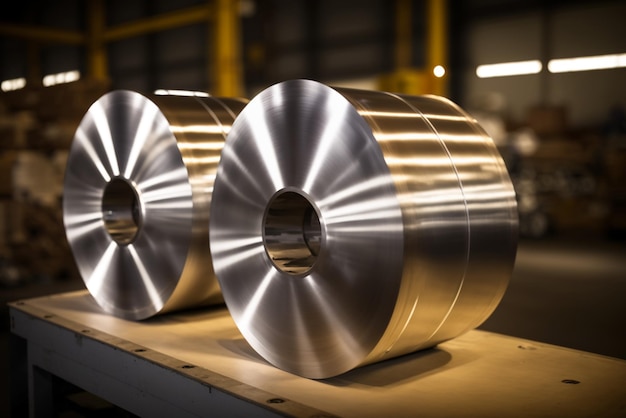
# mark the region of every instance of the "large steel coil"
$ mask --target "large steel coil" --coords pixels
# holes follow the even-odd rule
[[[103,96],[90,107],[80,123],[70,149],[64,183],[63,216],[67,237],[79,271],[90,293],[105,311],[121,317],[138,320],[166,311],[222,301],[220,289],[213,272],[208,246],[208,232],[209,210],[216,170],[226,135],[238,113],[246,103],[242,100],[206,97],[147,97],[131,91],[114,91]]]
[[[238,116],[228,136],[218,170],[211,207],[210,244],[213,262],[228,309],[246,340],[266,360],[284,370],[310,378],[327,378],[366,364],[433,346],[478,326],[492,313],[506,290],[517,248],[517,213],[514,191],[505,167],[493,143],[476,121],[447,99],[433,96],[408,97],[388,93],[332,88],[313,81],[297,80],[276,84],[257,95]]]

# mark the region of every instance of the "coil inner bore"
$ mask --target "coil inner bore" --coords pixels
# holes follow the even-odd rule
[[[114,241],[121,245],[125,245],[134,241],[140,229],[141,225],[142,212],[139,197],[135,188],[128,180],[121,178],[114,178],[105,187],[102,199],[102,212],[104,224],[107,231]]]
[[[293,275],[302,275],[311,270],[317,259],[321,248],[322,230],[319,217],[312,203],[300,193],[292,191],[280,192],[272,198],[267,207],[263,224],[263,237],[266,253],[274,265],[281,271]]]

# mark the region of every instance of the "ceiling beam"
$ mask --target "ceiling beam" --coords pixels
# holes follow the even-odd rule
[[[45,27],[30,25],[6,23],[0,24],[0,36],[6,36],[13,37],[35,41],[43,43],[56,43],[76,45],[80,45],[86,43],[86,38],[85,34],[81,32]]]
[[[197,23],[206,23],[212,16],[213,12],[209,3],[198,6],[192,7],[177,11],[174,11],[151,17],[145,18],[122,24],[105,29],[103,35],[103,39],[107,42],[116,41],[142,35]]]

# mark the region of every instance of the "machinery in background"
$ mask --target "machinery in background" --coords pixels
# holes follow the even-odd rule
[[[553,233],[567,233],[573,231],[589,232],[614,237],[622,237],[626,229],[626,123],[622,112],[617,107],[604,126],[582,129],[573,129],[568,122],[566,106],[537,106],[529,110],[524,124],[515,126],[506,123],[501,113],[481,109],[472,113],[496,141],[505,160],[516,190],[520,217],[520,233],[522,237],[541,238]]]

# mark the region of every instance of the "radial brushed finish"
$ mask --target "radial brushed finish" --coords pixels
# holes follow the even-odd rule
[[[517,249],[517,212],[514,190],[496,146],[475,121],[449,100],[433,96],[409,97],[386,93],[329,87],[313,81],[295,80],[276,84],[257,95],[238,116],[229,134],[221,158],[211,206],[210,244],[214,265],[228,309],[246,340],[265,360],[289,372],[311,378],[327,378],[363,365],[435,345],[479,325],[492,313],[506,289]]]
[[[236,116],[247,102],[239,99],[157,96],[150,99],[136,92],[120,90],[105,94],[91,106],[78,126],[69,153],[64,183],[63,218],[67,237],[79,271],[88,290],[105,311],[124,318],[139,320],[167,311],[222,301],[219,285],[214,275],[208,248],[208,229],[210,201],[220,154],[227,134]]]

